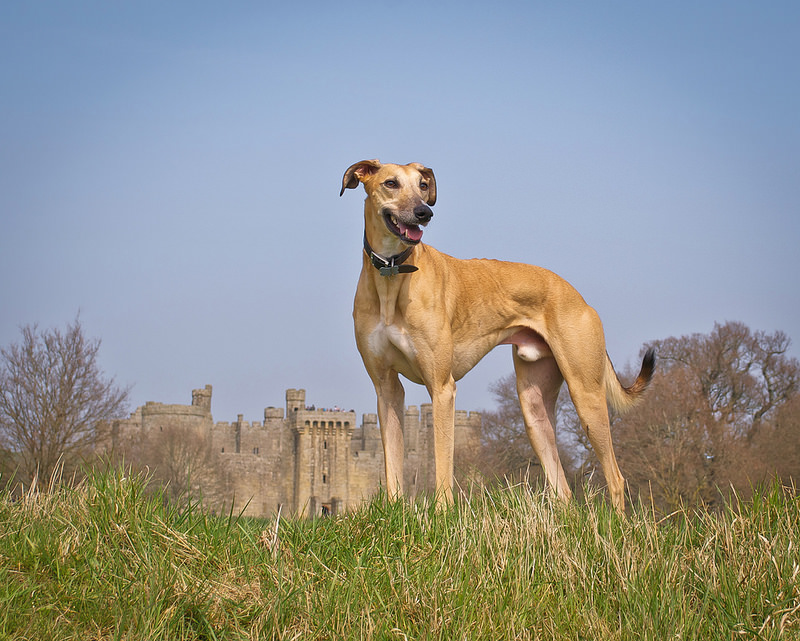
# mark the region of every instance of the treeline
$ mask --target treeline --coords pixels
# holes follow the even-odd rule
[[[790,486],[800,478],[800,362],[788,355],[790,340],[783,332],[770,333],[754,331],[738,321],[715,325],[711,333],[672,337],[650,343],[642,348],[654,347],[658,358],[655,378],[642,403],[624,415],[612,415],[612,432],[617,460],[627,481],[632,501],[642,500],[665,513],[683,506],[717,506],[732,489],[744,497],[765,481],[777,479]],[[497,410],[484,414],[482,450],[476,461],[484,478],[543,483],[543,474],[527,440],[512,374],[494,383],[492,390],[497,400]],[[557,433],[560,455],[568,477],[578,492],[587,484],[603,485],[602,472],[564,386],[559,399]],[[632,381],[636,372],[624,371],[619,377]]]

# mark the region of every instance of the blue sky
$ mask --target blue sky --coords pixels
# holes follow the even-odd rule
[[[17,341],[21,325],[64,326],[79,313],[87,334],[101,339],[104,372],[131,388],[132,408],[149,400],[188,404],[191,389],[212,383],[214,418],[261,420],[264,406],[282,406],[286,387],[306,387],[309,403],[374,412],[374,393],[355,349],[350,313],[361,260],[363,193],[338,194],[343,170],[360,159],[425,163],[436,172],[439,199],[424,241],[454,256],[498,258],[539,264],[565,276],[602,315],[611,357],[619,367],[635,363],[645,341],[711,330],[715,321],[740,320],[757,330],[785,330],[800,355],[800,4],[795,2],[551,3],[537,2],[203,3],[10,2],[0,12],[0,345]],[[458,408],[492,408],[488,385],[511,370],[510,347],[496,349],[459,384]],[[424,390],[408,382],[407,403],[426,402]]]

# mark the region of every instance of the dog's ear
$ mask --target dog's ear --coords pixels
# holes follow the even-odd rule
[[[375,173],[379,170],[382,165],[378,159],[361,161],[350,166],[343,175],[342,186],[340,193],[340,197],[344,193],[345,189],[356,189],[359,183],[364,181],[366,177]]]
[[[418,163],[412,163],[412,166],[418,170],[428,183],[428,191],[426,201],[428,205],[433,206],[436,202],[437,195],[436,192],[436,182],[433,170]]]

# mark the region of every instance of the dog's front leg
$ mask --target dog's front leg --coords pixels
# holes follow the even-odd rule
[[[395,498],[403,494],[404,435],[404,389],[397,373],[393,371],[389,371],[374,382],[378,401],[378,410],[384,454],[386,486],[387,495],[391,498]]]
[[[433,407],[434,441],[436,488],[436,500],[438,505],[451,504],[453,500],[454,431],[456,385],[452,375],[444,383],[430,390]]]

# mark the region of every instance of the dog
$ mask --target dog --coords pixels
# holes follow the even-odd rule
[[[375,390],[385,459],[386,490],[391,497],[403,494],[404,439],[403,435],[404,389],[398,375],[425,386],[432,400],[437,504],[453,502],[454,411],[457,382],[497,345],[511,344],[517,390],[528,437],[542,465],[548,485],[561,500],[572,498],[557,451],[554,428],[556,399],[565,380],[575,407],[602,467],[614,508],[624,513],[624,480],[616,461],[610,433],[608,404],[621,411],[631,407],[641,398],[653,376],[656,358],[652,349],[646,352],[637,378],[630,387],[622,386],[606,351],[604,333],[598,314],[567,281],[542,267],[487,259],[458,260],[422,243],[423,228],[431,221],[438,193],[433,170],[420,164],[383,164],[377,160],[364,160],[349,167],[344,173],[340,195],[363,184],[366,193],[363,263],[355,296],[353,313],[356,344]]]

